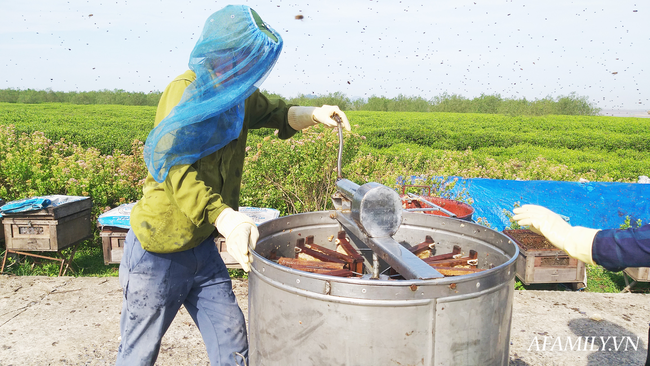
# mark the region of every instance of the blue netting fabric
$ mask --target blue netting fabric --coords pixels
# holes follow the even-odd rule
[[[283,41],[278,33],[265,24],[267,28],[278,40],[273,40],[257,27],[249,6],[239,5],[230,5],[211,15],[206,21],[203,31],[190,56],[189,67],[196,75],[196,80],[187,87],[178,105],[149,133],[144,150],[144,159],[150,173],[157,182],[164,181],[170,168],[175,165],[192,163],[218,150],[239,136],[242,128],[244,115],[244,101],[259,87],[273,67],[281,52]]]

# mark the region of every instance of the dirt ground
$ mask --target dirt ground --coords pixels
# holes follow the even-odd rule
[[[121,291],[117,278],[69,277],[23,277],[0,275],[0,365],[113,365],[119,342],[119,320],[121,305]],[[510,353],[511,357],[510,365],[643,365],[646,359],[650,310],[650,296],[642,294],[603,294],[576,292],[538,291],[515,291],[513,307]],[[199,332],[188,314],[183,308],[164,337],[157,365],[209,365],[207,355]],[[233,285],[243,311],[247,314],[247,280],[235,279]]]

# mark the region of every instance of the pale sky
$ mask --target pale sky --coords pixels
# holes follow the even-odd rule
[[[276,66],[262,86],[267,91],[290,97],[300,94],[324,94],[340,92],[351,98],[375,96],[395,97],[400,94],[430,99],[443,93],[457,94],[470,98],[485,94],[499,94],[503,97],[537,99],[577,93],[604,109],[650,109],[650,0],[600,0],[479,0],[461,1],[419,0],[415,1],[359,0],[296,1],[280,0],[243,1],[233,4],[245,4],[256,10],[265,22],[278,31],[284,39],[284,49]],[[128,91],[162,91],[172,78],[186,70],[189,56],[208,16],[231,2],[199,0],[0,0],[0,88],[75,91],[122,89]]]

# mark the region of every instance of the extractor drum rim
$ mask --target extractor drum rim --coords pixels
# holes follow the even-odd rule
[[[476,293],[499,287],[514,280],[516,262],[519,252],[518,246],[506,235],[480,225],[463,220],[439,216],[405,212],[401,229],[418,228],[441,230],[461,235],[467,239],[482,241],[509,258],[505,262],[484,271],[467,275],[425,280],[377,280],[341,277],[337,277],[301,271],[280,265],[252,251],[253,260],[250,276],[268,277],[284,285],[318,293],[327,293],[334,296],[387,299],[403,296],[422,299],[449,296],[450,292],[459,295]],[[275,235],[285,235],[287,230],[296,231],[303,227],[331,228],[335,233],[339,223],[329,215],[334,211],[318,211],[281,217],[264,223],[259,226],[260,236],[258,247]],[[504,249],[474,237],[448,230],[460,227],[478,234],[491,236],[509,248]],[[293,227],[287,227],[287,223],[297,222],[301,223]],[[421,225],[425,223],[435,223],[433,227]]]

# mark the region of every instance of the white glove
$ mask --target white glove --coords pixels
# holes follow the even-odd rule
[[[560,249],[565,251],[569,256],[589,264],[595,264],[592,257],[592,248],[594,237],[599,230],[576,226],[574,227],[570,225],[559,215],[544,207],[535,205],[524,205],[513,210],[514,214],[513,219],[521,226],[529,226],[531,231],[543,235],[555,246]]]
[[[311,107],[291,106],[288,112],[288,122],[291,127],[296,130],[300,130],[318,123],[322,123],[328,127],[333,128],[338,126],[338,122],[332,118],[335,114],[339,116],[341,120],[341,123],[346,130],[351,131],[351,128],[348,120],[345,114],[336,106],[323,105],[322,107]]]
[[[224,236],[228,253],[233,256],[247,273],[250,269],[251,258],[249,256],[249,249],[254,250],[259,237],[259,233],[256,225],[250,217],[242,213],[235,211],[231,208],[225,208],[215,221],[215,225],[220,234]]]

